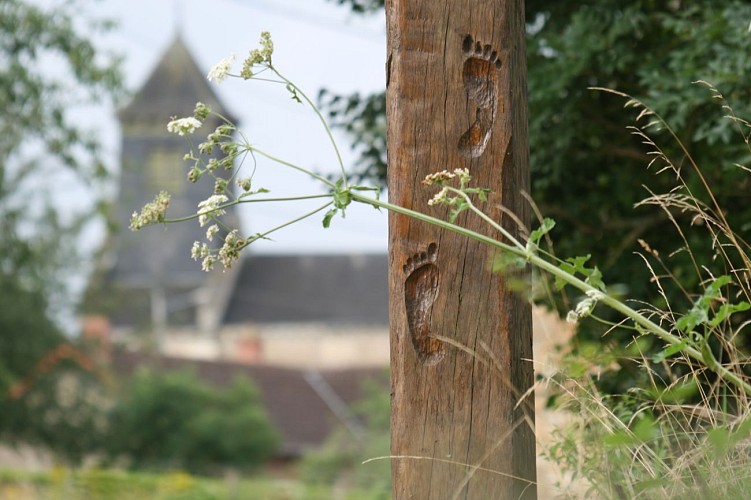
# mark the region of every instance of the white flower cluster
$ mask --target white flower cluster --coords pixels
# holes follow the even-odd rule
[[[207,199],[202,201],[198,205],[199,225],[202,227],[206,225],[209,220],[209,216],[216,217],[225,214],[225,210],[218,208],[220,205],[228,201],[227,196],[219,194],[220,195],[213,195]]]
[[[233,262],[239,259],[239,251],[244,247],[244,242],[240,236],[239,231],[235,229],[229,233],[225,238],[225,242],[218,252],[219,257],[223,265],[226,269],[230,268]]]
[[[206,237],[208,241],[213,241],[214,236],[219,232],[219,228],[218,225],[214,224],[208,228],[206,233]]]
[[[173,118],[167,125],[168,132],[177,134],[183,136],[187,134],[191,134],[202,125],[202,122],[194,117],[187,117],[185,118]]]
[[[443,187],[441,190],[428,201],[428,205],[431,206],[437,205],[445,203],[449,203],[449,191],[447,187]]]
[[[228,233],[221,248],[217,251],[213,250],[205,243],[195,241],[191,250],[191,256],[194,261],[202,260],[202,270],[207,272],[212,270],[218,259],[226,269],[229,269],[234,262],[239,259],[239,252],[245,245],[245,241],[241,238],[238,230],[234,230]],[[216,227],[214,234],[218,231],[218,226],[212,226],[209,231]]]
[[[223,59],[212,68],[207,75],[207,79],[210,81],[215,81],[220,84],[228,75],[235,60],[236,56],[234,53],[227,57]]]
[[[167,209],[170,202],[170,195],[165,191],[161,191],[155,198],[154,200],[143,207],[140,213],[136,212],[132,214],[129,228],[133,231],[136,231],[150,224],[163,221]]]
[[[422,182],[425,185],[443,185],[455,178],[458,178],[461,184],[464,185],[470,181],[471,177],[468,169],[456,169],[452,172],[445,170],[427,175]]]
[[[598,301],[604,297],[604,293],[594,290],[586,291],[586,298],[579,302],[574,310],[568,312],[566,319],[567,322],[575,324],[581,319],[590,315]]]
[[[215,257],[211,254],[213,253],[206,243],[202,243],[198,241],[195,241],[191,250],[191,255],[192,259],[197,261],[202,258],[202,270],[207,272],[212,269],[215,261]]]

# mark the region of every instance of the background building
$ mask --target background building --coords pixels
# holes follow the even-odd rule
[[[254,255],[251,248],[231,270],[206,273],[189,256],[193,241],[203,240],[205,230],[190,222],[143,229],[136,234],[127,229],[131,214],[165,188],[172,196],[168,214],[173,217],[195,213],[198,203],[207,197],[213,187],[206,178],[193,185],[185,180],[189,165],[182,158],[186,151],[186,139],[166,131],[166,122],[173,116],[189,116],[199,100],[230,119],[232,115],[215,94],[181,38],[177,35],[140,90],[119,114],[122,131],[122,172],[116,212],[118,228],[108,242],[88,296],[86,311],[101,316],[99,321],[85,323],[102,331],[105,316],[111,328],[106,332],[86,332],[90,335],[105,336],[116,346],[185,358],[212,360],[218,359],[306,368],[352,368],[388,366],[388,310],[387,259],[386,254],[308,255],[302,247],[299,254]],[[207,121],[199,131],[206,135],[220,123]],[[237,221],[237,214],[227,214]]]

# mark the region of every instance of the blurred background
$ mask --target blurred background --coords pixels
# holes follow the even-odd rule
[[[252,145],[326,176],[338,171],[335,152],[315,115],[278,86],[230,79],[216,85],[205,78],[212,65],[233,53],[241,60],[258,44],[260,31],[270,31],[275,42],[274,65],[319,103],[332,124],[347,168],[361,181],[383,186],[385,178],[385,25],[382,0],[0,0],[0,498],[389,498],[389,460],[361,461],[389,454],[386,214],[354,205],[326,231],[316,217],[252,245],[230,271],[204,273],[190,257],[191,243],[204,235],[196,223],[149,227],[135,234],[127,230],[129,216],[163,188],[173,193],[169,217],[192,214],[211,186],[186,184],[185,139],[166,132],[169,119],[190,115],[199,100],[234,120]],[[680,184],[702,203],[717,202],[742,238],[749,230],[748,124],[735,118],[749,116],[750,2],[611,0],[572,2],[526,0],[531,192],[542,214],[556,218],[556,253],[563,257],[590,255],[610,286],[609,293],[659,307],[690,308],[704,279],[695,262],[716,276],[727,272],[715,258],[716,241],[689,211],[633,205],[650,193],[674,193],[677,177],[668,169],[650,168],[649,147],[626,130],[636,116],[620,96],[589,89],[606,86],[633,95],[662,114],[677,131],[651,130],[663,153],[684,166],[687,150],[700,169],[678,168]],[[570,350],[569,367],[608,396],[655,384],[630,350],[635,345],[647,360],[665,345],[590,319],[573,328],[558,321],[579,298],[557,294],[538,298],[556,313],[535,309],[535,356],[538,379],[553,378],[560,356]],[[307,177],[258,157],[254,185],[281,197],[320,192]],[[306,205],[253,205],[228,213],[247,235],[270,229],[305,211]],[[542,385],[536,390],[538,452],[556,450],[544,444],[551,426],[572,417],[544,408],[557,399]],[[652,256],[675,282],[656,288],[651,269],[638,254],[647,248]],[[540,482],[551,480],[540,461]],[[709,81],[715,90],[691,83]],[[703,182],[714,187],[711,201]]]
[[[356,206],[324,232],[318,217],[254,244],[230,270],[206,273],[190,257],[191,243],[204,235],[197,222],[128,231],[129,216],[165,188],[173,194],[170,217],[190,215],[210,192],[211,185],[186,183],[188,142],[165,129],[171,117],[189,116],[199,100],[233,120],[254,146],[325,175],[339,171],[335,153],[315,115],[278,86],[228,80],[219,85],[205,80],[211,66],[234,52],[240,61],[257,45],[261,30],[271,32],[275,42],[274,64],[315,100],[322,87],[341,94],[379,92],[384,86],[385,21],[382,16],[362,17],[328,1],[54,1],[6,0],[0,3],[0,93],[2,138],[0,148],[0,222],[3,226],[0,256],[0,402],[0,476],[0,497],[45,498],[52,494],[89,499],[111,494],[119,498],[191,494],[191,498],[284,496],[297,487],[314,496],[316,483],[331,483],[320,471],[334,474],[375,441],[380,455],[388,453],[388,363],[386,214]],[[321,189],[304,176],[259,158],[253,184],[279,196],[318,193]],[[228,214],[246,233],[262,232],[298,216],[306,207],[255,206]],[[346,166],[356,160],[343,134],[336,132]],[[388,465],[375,467],[377,480],[388,489]],[[382,430],[377,439],[365,434],[370,421]],[[321,499],[330,496],[330,485],[321,488]],[[304,475],[313,486],[299,486]],[[205,124],[204,136],[217,125]],[[333,439],[335,452],[324,451]]]

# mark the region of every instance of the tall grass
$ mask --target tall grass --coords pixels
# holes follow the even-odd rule
[[[664,258],[657,248],[659,242],[640,241],[644,263],[651,270],[652,282],[666,306],[640,303],[638,311],[681,339],[681,343],[670,345],[658,353],[647,352],[644,332],[637,331],[631,344],[612,355],[593,349],[588,357],[585,349],[567,358],[559,374],[544,380],[558,390],[561,405],[572,417],[569,424],[555,431],[554,445],[545,454],[568,472],[572,483],[584,484],[587,498],[645,498],[654,499],[691,498],[748,498],[751,494],[751,411],[748,394],[726,378],[717,375],[720,367],[744,382],[748,382],[748,328],[751,318],[746,312],[751,301],[751,256],[750,247],[731,226],[700,166],[693,160],[688,148],[663,118],[639,101],[618,93],[627,100],[626,106],[638,110],[637,122],[630,131],[644,143],[652,159],[648,166],[661,174],[675,177],[675,188],[663,193],[652,193],[636,206],[652,206],[664,213],[683,240],[683,251],[689,256],[700,289],[686,289],[685,282],[670,273],[670,256]],[[596,374],[611,367],[615,356],[628,356],[646,376],[647,383],[616,395],[604,394],[597,389]],[[751,123],[736,116],[719,91],[707,82],[696,82],[707,87],[713,98],[719,101],[750,153]],[[686,233],[701,226],[713,250],[711,262],[704,262],[692,249]],[[668,288],[678,289],[691,306],[686,312],[671,303]],[[658,135],[677,146],[679,162],[669,156],[657,140]],[[693,347],[702,353],[699,359],[686,354],[684,347]],[[735,168],[748,172],[747,166],[736,164]]]

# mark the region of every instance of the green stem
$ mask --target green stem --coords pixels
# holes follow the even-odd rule
[[[275,232],[286,227],[294,224],[314,215],[331,206],[334,202],[329,202],[301,216],[275,227],[263,233],[257,235],[253,237],[247,239],[245,243],[239,248],[240,250],[246,247],[255,241],[262,239]]]
[[[273,202],[299,201],[304,200],[326,198],[330,198],[331,194],[320,194],[318,195],[310,195],[293,197],[271,198],[264,198],[246,199],[240,198],[232,202],[219,206],[214,210],[212,212],[225,209],[229,207],[241,204],[250,203]],[[201,214],[196,213],[191,215],[175,219],[165,219],[159,222],[164,223],[169,223],[182,222],[198,218]],[[205,214],[210,215],[211,213]]]
[[[308,195],[292,197],[272,198],[260,198],[248,199],[242,198],[242,194],[238,199],[237,203],[251,203],[287,201],[299,201],[304,200],[326,198],[330,198],[332,194],[326,193],[315,195]]]
[[[457,189],[448,186],[448,190],[459,195],[464,199],[471,210],[485,221],[492,227],[501,233],[505,237],[511,241],[514,245],[520,249],[525,249],[525,247],[504,228],[490,217],[475,206],[467,194]]]
[[[533,253],[522,248],[506,244],[479,233],[413,210],[375,199],[350,191],[353,200],[404,215],[425,222],[522,257],[534,266],[551,274],[563,280],[568,284],[584,292],[595,292],[599,296],[599,301],[630,319],[669,344],[676,345],[681,343],[682,339],[672,334],[622,302],[603,293],[575,276],[564,271]],[[723,379],[737,386],[748,395],[751,395],[751,385],[720,364],[710,367]],[[708,365],[701,352],[690,346],[684,346],[682,352],[706,366]],[[475,207],[473,211],[480,212]]]
[[[332,189],[336,189],[336,185],[329,180],[324,177],[314,173],[304,168],[294,164],[281,159],[265,152],[259,149],[254,146],[249,146],[250,150],[263,156],[273,161],[289,167],[299,171],[312,177],[324,183]]]
[[[344,187],[347,188],[347,175],[340,152],[332,132],[325,118],[317,107],[302,89],[301,89],[291,81],[281,74],[277,69],[270,65],[271,70],[276,74],[287,84],[291,86],[302,96],[318,117],[324,128],[334,149],[344,181]]]

